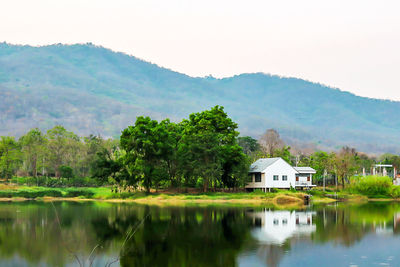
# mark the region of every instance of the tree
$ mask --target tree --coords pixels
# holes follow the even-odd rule
[[[290,146],[285,146],[280,149],[275,149],[274,152],[274,156],[276,157],[280,157],[290,164],[291,164],[292,160],[292,156],[290,150]]]
[[[216,106],[209,110],[189,115],[189,120],[183,121],[183,131],[182,140],[180,146],[180,154],[184,156],[183,164],[187,165],[187,171],[186,175],[194,177],[201,177],[203,180],[203,190],[207,191],[211,183],[216,187],[218,182],[223,183],[228,186],[233,184],[232,182],[234,166],[245,159],[242,149],[237,143],[237,124],[232,121],[224,111],[223,107]]]
[[[341,179],[342,188],[345,188],[345,181],[352,175],[357,171],[358,167],[357,162],[357,158],[358,160],[356,149],[352,148],[346,146],[341,149],[339,153],[336,154],[335,165],[336,172],[337,176]]]
[[[61,177],[66,178],[72,178],[74,177],[73,170],[70,166],[61,165],[59,168],[59,172]]]
[[[3,177],[7,179],[11,178],[18,164],[19,164],[21,155],[20,148],[14,138],[15,137],[9,137],[3,136],[1,137],[0,138],[0,172]]]
[[[316,174],[313,176],[317,179],[315,180],[321,180],[319,179],[323,178],[324,173],[330,171],[329,164],[329,155],[327,152],[321,151],[317,151],[310,156],[310,167],[311,167],[316,170]]]
[[[154,177],[160,177],[160,170],[162,163],[162,159],[165,159],[166,154],[169,150],[168,135],[165,125],[166,122],[159,123],[155,120],[153,120],[148,117],[139,116],[137,119],[134,126],[130,126],[123,131],[120,140],[121,146],[126,152],[126,163],[130,165],[130,169],[137,171],[138,178],[141,178],[143,184],[147,192],[150,192]]]
[[[70,163],[72,163],[76,157],[77,151],[76,143],[79,143],[79,138],[72,132],[67,131],[62,125],[58,125],[47,131],[48,144],[47,149],[48,155],[48,159],[56,177],[60,177],[59,167],[62,165],[74,165]]]
[[[44,151],[44,146],[47,141],[46,137],[42,133],[38,128],[34,128],[20,138],[19,140],[22,149],[24,160],[27,164],[28,170],[34,177],[37,177],[38,169],[38,162],[43,155]]]
[[[284,147],[284,143],[279,134],[275,129],[269,129],[260,137],[259,142],[264,157],[272,157],[276,156],[274,154],[277,149],[280,149]]]
[[[392,154],[386,153],[382,155],[381,155],[379,159],[382,164],[392,164],[395,169],[396,167],[396,170],[400,170],[400,156]]]
[[[257,140],[249,136],[245,136],[243,137],[238,137],[238,143],[242,148],[244,153],[249,156],[253,153],[260,149],[260,146]]]

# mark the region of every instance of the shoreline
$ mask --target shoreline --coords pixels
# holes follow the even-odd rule
[[[110,188],[105,187],[91,188],[93,187],[79,188],[59,188],[27,187],[20,187],[4,188],[1,192],[0,202],[9,202],[40,201],[45,202],[60,201],[83,202],[127,203],[133,203],[145,205],[168,206],[203,205],[254,206],[272,206],[282,208],[305,207],[308,203],[313,204],[326,204],[338,202],[344,203],[347,202],[351,203],[364,202],[399,202],[400,198],[369,198],[365,196],[356,194],[346,194],[338,195],[337,199],[334,195],[306,192],[299,192],[283,191],[272,193],[219,192],[197,193],[160,192],[147,194],[141,191],[129,193],[128,192],[116,193],[110,192]]]
[[[306,207],[304,198],[302,198],[284,194],[277,194],[274,196],[260,196],[237,198],[218,198],[214,199],[210,197],[200,198],[184,198],[188,196],[196,196],[194,195],[189,195],[181,194],[179,195],[153,195],[137,198],[111,198],[107,199],[101,198],[62,197],[39,197],[35,198],[13,197],[6,197],[0,198],[0,202],[23,202],[27,201],[50,202],[62,201],[79,202],[94,202],[117,203],[133,203],[145,205],[164,206],[174,206],[197,205],[208,205],[245,206],[243,205],[252,206],[273,206],[279,208],[302,208]],[[338,201],[331,198],[318,198],[310,203],[317,204],[332,203]]]

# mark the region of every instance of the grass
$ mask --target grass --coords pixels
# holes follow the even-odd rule
[[[355,201],[378,200],[400,200],[400,186],[396,186],[392,184],[392,179],[388,177],[376,176],[367,176],[365,177],[352,177],[350,180],[350,184],[344,189],[340,189],[336,192],[331,192],[333,190],[325,191],[321,188],[314,188],[308,192],[313,195],[314,201],[325,201],[327,197],[334,198],[343,201]]]
[[[241,192],[219,192],[197,193],[153,193],[147,194],[144,192],[124,192],[118,193],[112,192],[111,187],[75,188],[54,188],[31,186],[16,186],[0,185],[0,197],[4,200],[21,199],[51,200],[58,199],[72,199],[80,200],[89,199],[116,202],[123,201],[140,203],[154,205],[181,205],[200,204],[211,205],[215,204],[248,205],[262,205],[269,204],[281,207],[285,207],[300,206],[304,204],[304,198],[305,194],[301,192],[295,192],[283,190],[272,193],[265,193],[258,191],[249,193]]]
[[[304,204],[304,197],[306,193],[312,195],[312,203],[328,203],[336,201],[365,201],[369,199],[391,199],[400,197],[400,187],[372,178],[367,178],[366,181],[362,180],[352,181],[352,184],[344,190],[340,190],[336,193],[331,190],[323,192],[322,188],[315,188],[306,192],[299,192],[287,190],[278,190],[274,192],[265,193],[261,191],[249,192],[220,192],[192,193],[164,192],[147,194],[144,192],[123,192],[117,193],[112,191],[110,187],[67,187],[56,188],[29,186],[20,186],[0,184],[0,197],[2,200],[19,199],[43,199],[47,200],[54,199],[68,199],[85,200],[89,199],[96,200],[116,202],[136,202],[145,204],[162,205],[212,204],[253,205],[259,205],[272,204],[277,206],[298,205]],[[385,189],[379,188],[383,186]]]

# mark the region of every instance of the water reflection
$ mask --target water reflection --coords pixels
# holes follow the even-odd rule
[[[275,211],[268,209],[256,212],[248,212],[248,215],[252,220],[255,227],[251,232],[253,237],[265,244],[269,244],[282,245],[287,240],[295,236],[307,236],[316,231],[316,225],[312,221],[312,216],[316,214],[315,212],[307,211]]]
[[[392,264],[399,261],[398,255],[400,244],[400,203],[338,204],[319,207],[311,207],[304,210],[276,210],[269,208],[184,207],[165,208],[123,204],[97,203],[80,203],[58,202],[54,204],[37,202],[26,202],[22,203],[0,203],[0,266],[75,266],[84,265],[103,266],[115,260],[114,266],[295,266],[335,266]]]

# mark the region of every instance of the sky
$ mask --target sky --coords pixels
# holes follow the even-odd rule
[[[261,72],[300,78],[342,89],[363,96],[396,100],[400,100],[400,15],[400,1],[395,0],[238,0],[44,0],[0,0],[0,41],[17,44],[44,45],[58,43],[72,44],[89,42],[132,55],[170,69],[194,76],[226,77],[242,73]]]

